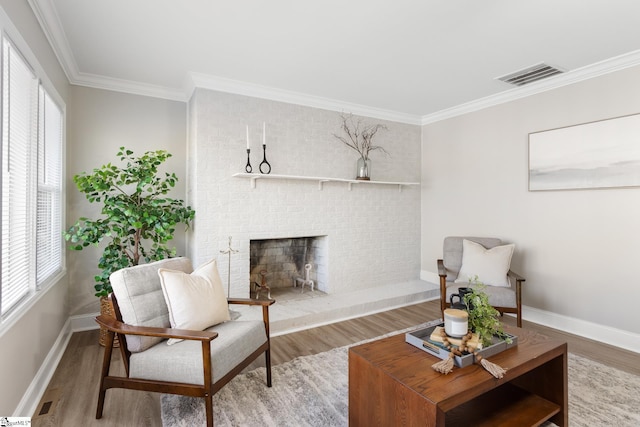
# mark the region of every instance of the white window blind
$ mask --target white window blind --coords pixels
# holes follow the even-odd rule
[[[61,159],[63,136],[62,112],[47,93],[40,87],[40,94],[38,145],[38,179],[36,236],[37,282],[38,286],[51,275],[57,272],[61,265],[62,249],[62,242],[60,230],[62,226],[61,211],[61,202],[62,198],[61,189],[62,163]]]
[[[41,86],[34,72],[9,39],[2,37],[2,200],[1,209],[2,215],[0,313],[3,317],[26,297],[36,291],[39,284],[62,268],[62,241],[61,236],[62,170],[63,114]]]

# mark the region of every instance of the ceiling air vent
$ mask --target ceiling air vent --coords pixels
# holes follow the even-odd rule
[[[521,86],[547,78],[557,74],[565,72],[561,69],[542,63],[518,71],[504,76],[498,77],[495,79],[517,86]]]

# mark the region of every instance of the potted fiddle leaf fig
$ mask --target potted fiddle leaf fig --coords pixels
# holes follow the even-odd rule
[[[100,203],[102,217],[95,219],[81,217],[63,235],[71,250],[82,250],[90,245],[98,247],[101,243],[106,243],[97,264],[102,273],[95,276],[95,295],[101,298],[101,308],[111,290],[109,279],[110,273],[123,268],[175,256],[176,248],[168,246],[179,223],[189,226],[194,218],[196,212],[182,200],[167,197],[167,193],[174,187],[178,179],[175,173],[159,173],[159,167],[172,155],[165,150],[149,151],[138,157],[130,150],[120,146],[117,156],[122,165],[118,166],[110,163],[95,169],[90,173],[84,172],[74,176],[73,180],[79,190],[92,203]]]

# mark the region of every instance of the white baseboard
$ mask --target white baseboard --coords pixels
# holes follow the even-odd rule
[[[19,403],[14,412],[13,416],[24,417],[31,417],[35,411],[63,355],[72,334],[70,318],[65,323],[54,344]]]
[[[640,353],[640,335],[632,332],[614,328],[583,320],[554,313],[523,305],[523,319],[535,323],[593,340],[638,353]]]
[[[638,353],[640,353],[640,334],[618,329],[584,320],[563,315],[527,306],[523,305],[522,309],[523,313],[523,319],[538,324],[593,340]],[[420,279],[434,283],[439,283],[439,276],[435,273],[428,271],[422,270],[420,274]]]
[[[96,329],[99,327],[95,319],[101,313],[91,313],[89,314],[71,316],[70,318],[71,332],[78,332]]]
[[[55,342],[15,410],[13,416],[32,416],[36,409],[66,349],[72,334],[77,332],[99,328],[94,318],[100,313],[98,313],[84,315],[72,316],[67,319]]]

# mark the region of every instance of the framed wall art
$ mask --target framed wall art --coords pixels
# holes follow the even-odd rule
[[[529,191],[535,191],[628,187],[640,186],[640,114],[626,116],[533,133],[529,133]]]

